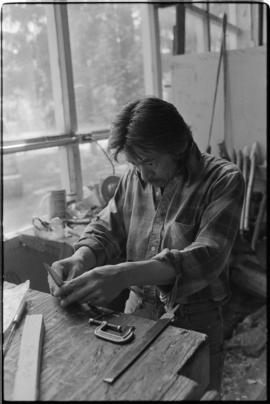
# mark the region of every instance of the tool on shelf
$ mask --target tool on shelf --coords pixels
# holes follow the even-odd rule
[[[120,344],[122,344],[126,343],[130,341],[134,338],[134,331],[135,327],[133,326],[126,326],[110,323],[106,321],[100,321],[96,319],[90,317],[89,321],[89,325],[98,325],[94,332],[97,337],[108,341]]]
[[[137,359],[150,345],[162,332],[174,319],[174,315],[176,311],[179,307],[178,303],[174,308],[162,315],[160,319],[148,330],[137,345],[131,347],[129,351],[124,353],[108,372],[103,380],[110,384],[114,383],[116,379],[124,373]]]
[[[3,356],[5,356],[9,348],[16,329],[20,322],[26,310],[27,304],[26,300],[24,299],[23,299],[18,309],[12,322],[11,328],[7,338],[6,344],[4,345],[3,352]]]

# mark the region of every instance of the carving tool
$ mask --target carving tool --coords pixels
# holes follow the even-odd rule
[[[124,353],[108,372],[103,380],[108,383],[111,384],[131,366],[137,359],[150,345],[174,319],[174,315],[175,311],[180,307],[178,303],[173,309],[165,313],[145,334],[142,338],[138,345],[132,347],[129,351]]]
[[[99,338],[112,342],[116,343],[121,344],[131,341],[134,337],[134,331],[135,327],[133,326],[124,326],[116,324],[109,323],[106,321],[100,321],[96,319],[90,318],[89,321],[89,325],[90,325],[94,324],[99,326],[95,329],[95,335]]]
[[[5,356],[9,348],[16,329],[20,322],[25,312],[27,305],[27,303],[25,299],[23,298],[22,302],[21,302],[17,311],[12,322],[11,328],[8,336],[7,341],[3,349],[3,355]]]
[[[247,184],[246,198],[246,202],[244,214],[243,225],[244,231],[247,232],[249,231],[249,221],[250,205],[253,187],[255,174],[257,155],[257,142],[254,142],[251,148],[250,155],[249,154],[250,161],[250,165],[249,176]]]

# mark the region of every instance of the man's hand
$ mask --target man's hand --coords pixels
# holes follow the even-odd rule
[[[109,302],[119,295],[122,290],[133,285],[151,285],[149,284],[166,285],[173,284],[175,277],[175,270],[171,265],[157,260],[146,260],[148,261],[125,262],[114,265],[108,265],[97,267],[65,282],[61,287],[57,289],[54,295],[61,299],[61,305],[64,307],[73,302],[88,302],[94,305],[101,306],[105,303]]]
[[[52,269],[56,272],[58,276],[63,282],[68,281],[82,274],[86,271],[94,267],[96,262],[93,254],[88,247],[82,247],[76,251],[73,255],[67,258],[61,260],[55,261],[52,265]],[[48,280],[50,292],[54,295],[56,290],[57,290],[57,286],[50,275],[48,275]]]
[[[64,307],[75,302],[88,302],[97,306],[102,306],[103,304],[111,301],[120,294],[120,293],[125,287],[122,277],[121,271],[117,265],[105,265],[107,266],[97,267],[69,281],[67,281],[59,288],[55,292],[55,296],[61,298],[60,304]]]

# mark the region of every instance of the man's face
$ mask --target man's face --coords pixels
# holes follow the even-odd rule
[[[141,150],[135,153],[140,157],[135,159],[126,153],[127,160],[136,167],[144,181],[154,186],[159,187],[164,187],[174,176],[177,170],[178,166],[177,159],[172,155],[167,153],[163,153],[155,151],[141,151]]]

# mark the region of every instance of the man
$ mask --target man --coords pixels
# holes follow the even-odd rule
[[[123,289],[130,288],[130,294],[125,307],[125,313],[133,313],[157,320],[163,312],[179,304],[174,325],[208,334],[210,349],[210,388],[220,390],[223,360],[223,336],[221,306],[230,294],[228,279],[228,260],[238,230],[244,191],[244,180],[238,168],[230,162],[199,151],[189,128],[177,110],[172,104],[155,97],[147,97],[130,103],[121,110],[113,123],[109,139],[109,147],[116,161],[119,153],[123,153],[131,166],[121,179],[113,197],[108,204],[86,228],[75,247],[75,252],[71,257],[55,262],[53,266],[65,282],[64,286],[55,289],[54,294],[64,306],[76,301],[89,302],[99,306],[114,299]],[[112,260],[123,256],[126,261],[112,265]],[[55,286],[50,278],[51,291]]]

